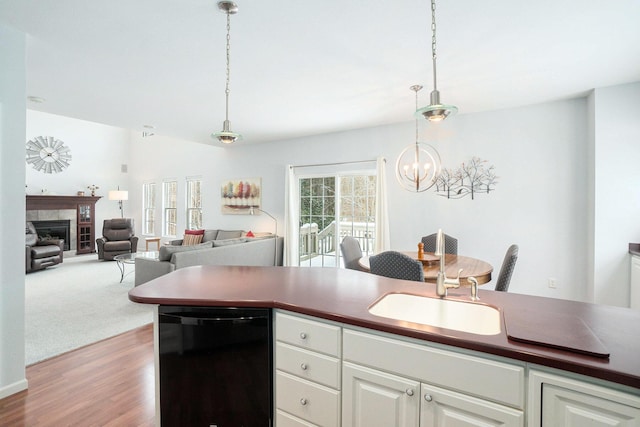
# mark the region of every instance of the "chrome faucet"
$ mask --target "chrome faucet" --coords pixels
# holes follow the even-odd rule
[[[471,286],[471,300],[473,301],[477,301],[480,299],[478,295],[478,284],[479,284],[476,278],[472,276],[471,276],[466,279],[470,282]]]
[[[436,281],[436,292],[439,297],[443,298],[447,296],[447,292],[449,288],[460,288],[460,275],[463,269],[459,269],[456,278],[447,278],[445,271],[445,245],[443,232],[440,228],[438,231],[436,243],[436,251],[433,255],[440,256],[440,266]]]

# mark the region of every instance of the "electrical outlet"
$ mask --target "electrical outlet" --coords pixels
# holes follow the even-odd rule
[[[554,289],[558,288],[557,287],[557,279],[555,278],[549,278],[548,281],[548,287]]]

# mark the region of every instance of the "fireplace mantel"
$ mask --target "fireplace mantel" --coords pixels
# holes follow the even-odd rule
[[[78,205],[83,204],[95,204],[102,196],[76,196],[54,195],[26,195],[26,210],[46,210],[69,209],[77,209]]]
[[[95,204],[102,196],[69,196],[47,195],[26,195],[26,210],[29,211],[49,211],[72,210],[76,211],[76,216],[75,220],[76,226],[76,253],[91,253],[95,252]],[[33,212],[37,216],[39,212]]]

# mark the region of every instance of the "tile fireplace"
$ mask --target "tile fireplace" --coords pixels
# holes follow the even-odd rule
[[[33,222],[38,230],[38,222],[55,223],[53,232],[59,232],[61,222],[68,222],[68,236],[65,240],[65,250],[74,251],[78,254],[95,252],[95,204],[102,197],[98,196],[63,196],[41,195],[26,195],[26,220]]]

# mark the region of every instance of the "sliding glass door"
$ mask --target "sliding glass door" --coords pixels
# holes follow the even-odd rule
[[[352,173],[340,173],[332,175],[299,177],[298,182],[299,206],[299,238],[298,265],[303,266],[336,267],[342,264],[339,244],[345,236],[353,236],[358,240],[365,255],[372,252],[374,247],[375,233],[375,211],[376,177],[374,172],[356,172]]]

